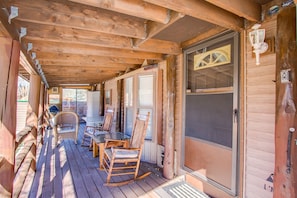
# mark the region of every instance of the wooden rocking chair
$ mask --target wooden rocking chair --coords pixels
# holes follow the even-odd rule
[[[95,135],[97,134],[95,133],[105,133],[110,132],[113,120],[114,110],[109,108],[107,109],[106,109],[103,122],[102,125],[96,126],[87,126],[85,127],[82,141],[81,146],[89,146],[91,149],[92,143],[92,136]],[[88,139],[90,140],[88,145],[85,144],[86,139]]]
[[[113,147],[109,148],[112,142],[121,142],[121,140],[115,140],[107,139],[105,145],[106,147],[104,153],[103,165],[104,169],[107,173],[107,179],[105,185],[112,186],[117,186],[127,184],[136,180],[141,179],[149,175],[151,172],[146,173],[140,176],[138,174],[141,156],[148,124],[150,113],[148,112],[146,116],[137,114],[133,129],[132,135],[128,147],[123,148]],[[135,176],[131,179],[120,182],[110,182],[111,176],[118,176],[120,175],[131,175]]]

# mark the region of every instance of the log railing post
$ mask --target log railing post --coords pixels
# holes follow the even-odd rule
[[[175,110],[175,78],[175,71],[176,67],[175,62],[176,57],[174,56],[169,56],[166,61],[167,67],[166,66],[167,76],[166,82],[167,84],[167,100],[166,117],[165,139],[164,160],[164,166],[163,173],[164,177],[168,179],[172,179],[174,176],[174,149],[175,151],[174,144],[174,134],[175,124],[174,120]]]
[[[40,85],[40,97],[39,104],[40,102],[39,106],[38,121],[38,128],[39,126],[38,131],[40,134],[39,133],[41,140],[40,138],[40,143],[43,144],[43,140],[44,126],[44,109],[45,111],[44,98],[45,86],[43,83],[41,87]]]
[[[26,125],[32,127],[31,135],[32,135],[35,141],[34,142],[34,147],[31,151],[33,157],[32,161],[33,160],[31,167],[35,172],[36,168],[36,151],[37,139],[38,119],[39,106],[40,96],[40,92],[41,80],[40,76],[32,74],[30,77],[30,83],[29,98],[27,112]]]
[[[0,197],[11,197],[13,191],[14,169],[15,148],[16,128],[16,111],[17,91],[18,71],[19,67],[20,49],[20,43],[17,41],[10,39],[11,38],[0,37],[0,55],[1,53],[0,66],[1,70],[0,75],[0,156],[1,160],[0,165]]]

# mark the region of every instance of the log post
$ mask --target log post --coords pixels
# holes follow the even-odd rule
[[[100,110],[99,115],[102,116],[104,115],[105,108],[104,103],[104,94],[105,96],[104,87],[104,83],[100,83]]]
[[[274,186],[274,198],[285,197],[297,197],[297,148],[296,143],[297,135],[297,131],[293,132],[297,125],[297,118],[296,114],[297,102],[297,72],[296,68],[297,64],[296,27],[296,16],[295,7],[289,7],[281,10],[277,18],[276,56],[276,114],[275,137],[275,163]],[[281,72],[284,72],[288,70],[288,76],[290,76],[290,82],[281,82]]]
[[[31,150],[32,155],[33,157],[33,161],[31,166],[32,170],[36,171],[36,151],[37,139],[38,119],[39,106],[40,96],[40,92],[41,80],[40,76],[32,74],[30,77],[30,83],[29,98],[27,111],[26,124],[28,126],[32,126],[32,129],[31,134],[33,137],[35,141],[34,142],[35,145],[34,146],[35,148]]]
[[[43,144],[43,140],[44,126],[44,108],[45,110],[44,101],[44,94],[45,86],[43,83],[41,87],[40,85],[40,97],[39,101],[40,105],[39,106],[38,121],[39,131],[38,131],[40,134],[40,143]]]
[[[14,168],[16,128],[16,112],[17,90],[18,72],[19,68],[20,48],[20,43],[16,41],[9,38],[0,37],[0,52],[1,56],[0,63],[1,68],[0,77],[0,143],[0,156],[1,160],[0,165],[0,197],[12,197],[14,174]]]
[[[172,179],[174,176],[174,149],[175,151],[174,144],[174,134],[175,124],[174,120],[175,110],[175,75],[176,66],[175,61],[175,56],[169,56],[167,59],[167,64],[166,68],[167,74],[166,84],[167,82],[167,95],[166,122],[165,139],[164,160],[164,166],[163,173],[164,177],[168,179]]]
[[[122,99],[123,81],[122,79],[118,80],[117,81],[117,95],[116,112],[116,131],[123,131],[123,128],[121,128],[122,124],[121,125],[122,117],[122,113],[121,109]]]

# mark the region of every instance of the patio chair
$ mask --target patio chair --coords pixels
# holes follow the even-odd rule
[[[121,142],[121,140],[117,140],[107,139],[105,144],[107,148],[106,147],[104,151],[103,167],[107,174],[107,177],[105,185],[110,186],[117,186],[127,184],[136,180],[141,179],[149,175],[151,172],[144,173],[143,175],[139,176],[138,175],[139,168],[141,156],[148,124],[150,114],[149,111],[147,115],[141,115],[137,114],[133,129],[131,138],[128,147],[114,147],[108,148],[111,145],[110,142]],[[110,182],[111,176],[119,176],[121,175],[133,175],[133,178],[124,181],[116,182]]]
[[[58,140],[61,139],[73,139],[76,145],[77,143],[77,138],[79,126],[79,119],[77,114],[73,112],[58,112],[53,119],[53,129],[55,141],[55,145],[57,146],[58,144]]]
[[[92,136],[101,133],[105,133],[110,132],[113,120],[114,110],[113,108],[107,108],[105,111],[103,122],[103,123],[96,126],[87,126],[85,127],[83,137],[81,146],[88,146],[91,148],[92,146]],[[89,142],[88,140],[89,144],[87,145],[85,143],[88,138]]]

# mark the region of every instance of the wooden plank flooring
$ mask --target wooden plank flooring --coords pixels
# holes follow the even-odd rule
[[[122,198],[128,197],[131,198],[143,196],[151,197],[146,193],[165,183],[167,180],[162,177],[158,168],[154,165],[146,163],[141,163],[140,174],[148,171],[152,171],[152,174],[142,180],[137,181],[130,184],[118,187],[107,187],[103,185],[106,178],[106,172],[98,170],[98,166],[99,162],[98,157],[93,159],[92,152],[86,147],[81,147],[81,139],[83,131],[85,125],[81,123],[78,143],[76,146],[73,140],[63,140],[57,148],[54,147],[53,137],[50,131],[46,132],[45,137],[44,145],[38,149],[37,169],[35,174],[30,173],[27,178],[20,197],[40,197],[44,198],[53,197],[59,198],[60,197],[85,197],[102,197],[107,198],[111,197]],[[112,178],[116,181],[127,179],[128,176],[117,177]]]

